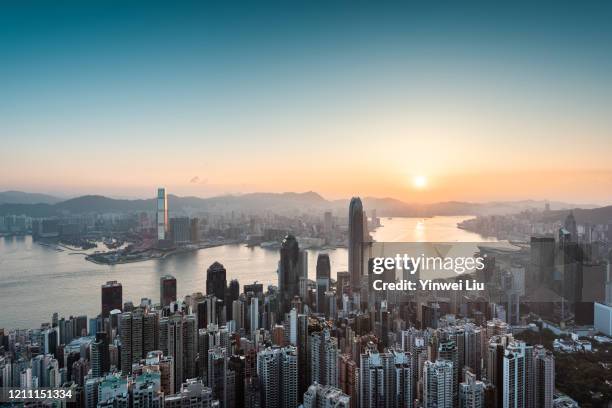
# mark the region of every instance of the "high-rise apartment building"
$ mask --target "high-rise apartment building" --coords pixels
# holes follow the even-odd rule
[[[453,408],[453,362],[446,360],[439,360],[435,362],[426,361],[424,365],[423,384],[423,408]]]
[[[335,337],[330,336],[329,330],[325,330],[312,333],[310,337],[310,356],[311,378],[311,383],[315,383],[337,387],[338,385],[338,343]]]
[[[534,353],[534,407],[550,408],[553,407],[553,402],[555,386],[555,362],[553,353],[545,349],[541,346],[536,346]]]
[[[298,362],[297,349],[291,345],[283,348],[276,347],[268,348],[257,353],[257,374],[260,380],[262,393],[262,406],[269,408],[293,408],[298,406]]]
[[[350,397],[342,392],[343,391],[335,387],[318,384],[312,384],[304,394],[303,408],[350,408]]]

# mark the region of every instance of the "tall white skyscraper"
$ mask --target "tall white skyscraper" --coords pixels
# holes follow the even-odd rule
[[[157,197],[157,237],[158,241],[166,239],[168,228],[168,214],[167,197],[166,193],[165,188],[158,188]]]

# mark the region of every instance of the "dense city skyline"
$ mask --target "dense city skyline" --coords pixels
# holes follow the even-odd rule
[[[0,17],[1,51],[4,57],[0,72],[0,129],[7,152],[0,164],[0,189],[45,192],[72,196],[97,192],[107,195],[145,197],[160,183],[177,194],[202,196],[259,191],[317,191],[329,198],[350,197],[356,190],[363,196],[390,196],[410,202],[461,200],[540,199],[608,203],[612,177],[609,136],[612,132],[609,112],[612,30],[609,25],[612,7],[604,3],[555,5],[500,4],[457,5],[438,10],[427,5],[374,5],[306,4],[278,5],[265,11],[252,7],[235,8],[184,1],[179,5],[147,4],[146,9],[133,4],[68,2],[61,4],[5,4]],[[414,184],[417,177],[427,178],[426,189]]]
[[[311,2],[220,4],[190,0],[172,3],[107,0],[47,2],[35,0],[0,4],[0,406],[96,408],[610,408],[612,399],[612,31],[612,2],[413,4],[409,2]]]

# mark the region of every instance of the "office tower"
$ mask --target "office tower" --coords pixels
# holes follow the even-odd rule
[[[229,284],[226,292],[225,299],[226,316],[228,321],[234,319],[233,308],[232,306],[234,301],[238,300],[240,295],[240,290],[239,281],[235,279],[232,279]]]
[[[227,287],[226,270],[222,264],[218,262],[214,262],[207,270],[206,279],[206,295],[214,295],[218,300],[219,298],[222,302],[225,298]]]
[[[106,332],[97,332],[95,340],[91,343],[90,350],[91,368],[93,377],[100,377],[109,371],[110,367],[109,354],[109,344]]]
[[[577,226],[575,218],[573,214],[573,211],[570,210],[570,211],[566,218],[564,222],[564,226],[565,230],[569,233],[569,238],[571,242],[578,242],[578,237]]]
[[[295,296],[299,296],[299,248],[298,243],[293,235],[287,235],[281,244],[280,255],[279,271],[278,275],[279,279],[280,305],[279,315],[276,321],[280,322],[281,317],[285,315],[290,309],[291,302]]]
[[[122,285],[116,281],[109,281],[101,286],[101,314],[103,318],[109,317],[110,312],[116,309],[121,310],[123,306],[122,295]]]
[[[251,334],[260,328],[259,298],[254,296],[251,300],[249,308],[249,326]]]
[[[430,361],[426,361],[424,365],[423,390],[423,408],[453,408],[453,365],[451,361],[443,360],[439,360],[434,363]]]
[[[232,318],[235,324],[235,330],[239,332],[240,330],[245,328],[245,309],[244,300],[240,299],[232,302]]]
[[[327,210],[324,214],[323,232],[324,232],[325,237],[329,240],[333,231],[333,219],[332,212]]]
[[[198,329],[205,328],[210,324],[217,324],[216,316],[217,317],[216,309],[217,305],[217,298],[213,295],[207,295],[207,296],[196,299],[194,308],[196,313],[197,321],[197,325]]]
[[[476,375],[469,370],[465,372],[465,380],[459,384],[459,408],[484,408],[485,406],[484,394],[485,390],[485,385],[482,381],[478,381]]]
[[[324,386],[320,384],[312,384],[304,394],[303,408],[350,408],[350,397],[342,392],[340,389],[330,386]]]
[[[208,354],[207,381],[208,387],[212,389],[214,398],[222,402],[222,406],[227,407],[227,399],[228,399],[226,383],[227,369],[227,353],[225,348],[221,347],[216,347],[209,349]]]
[[[438,352],[437,356],[438,360],[444,360],[452,362],[453,372],[453,383],[452,385],[454,406],[458,400],[458,392],[459,376],[461,373],[461,368],[459,362],[459,354],[457,349],[457,345],[455,341],[444,341],[439,344],[438,348]]]
[[[330,289],[330,285],[331,267],[329,255],[326,253],[322,253],[318,255],[316,267],[317,298],[316,299],[317,312],[322,313],[326,313],[325,300],[325,293]]]
[[[157,232],[157,240],[162,241],[166,239],[166,234],[168,230],[168,213],[167,198],[165,188],[158,188],[157,197],[157,214],[156,218]]]
[[[353,197],[350,202],[349,209],[349,239],[348,248],[349,262],[348,266],[350,278],[351,288],[354,293],[358,293],[361,286],[361,281],[363,274],[363,251],[364,229],[363,219],[364,219],[362,203],[359,197]]]
[[[200,241],[199,223],[199,219],[197,218],[192,218],[190,221],[190,239],[191,243],[196,244]]]
[[[162,307],[169,306],[171,302],[175,302],[177,298],[177,282],[175,277],[171,275],[165,275],[160,278],[160,302]]]
[[[169,226],[170,236],[174,245],[178,246],[185,245],[191,243],[190,221],[188,217],[174,217],[169,219]]]
[[[167,347],[167,355],[173,358],[174,364],[174,379],[175,389],[180,389],[182,383],[188,379],[196,377],[195,363],[196,359],[196,321],[195,316],[185,316],[175,315],[168,318],[163,318],[160,322],[160,346],[163,345],[161,339],[164,332],[167,333],[167,339],[164,346]]]
[[[260,380],[263,399],[261,402],[263,407],[272,408],[295,408],[298,404],[298,365],[297,350],[294,346],[289,346],[284,348],[274,347],[260,351],[257,355],[257,375]]]
[[[554,355],[549,351],[540,346],[536,346],[534,350],[534,407],[550,408],[553,407],[553,402],[555,386],[555,366]]]
[[[325,330],[312,333],[310,337],[310,353],[311,383],[318,383],[322,385],[326,385],[338,387],[338,369],[337,365],[338,359],[338,343],[336,338],[330,336],[329,330]]]
[[[164,406],[163,401],[163,393],[161,390],[161,376],[159,372],[148,372],[137,376],[131,386],[132,401],[131,406],[133,408],[161,408]]]
[[[554,237],[531,237],[530,244],[530,255],[531,259],[530,264],[530,278],[528,282],[535,286],[542,284],[551,284],[554,278],[555,250],[555,241]]]
[[[308,279],[308,252],[305,250],[299,250],[298,263],[298,279],[303,278]]]
[[[194,379],[190,379],[181,384],[180,391],[175,394],[169,395],[164,398],[164,408],[182,408],[186,407],[193,408],[211,408],[217,406],[213,397],[212,391],[209,387],[205,387],[201,380]]]

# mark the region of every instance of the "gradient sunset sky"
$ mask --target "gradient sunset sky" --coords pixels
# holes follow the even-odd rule
[[[0,4],[0,189],[50,193],[68,196],[93,193],[119,197],[151,197],[158,185],[175,194],[203,196],[260,191],[316,191],[328,198],[360,196],[390,196],[411,202],[458,200],[543,199],[612,204],[612,7],[604,3],[559,2],[501,5],[494,2],[430,6],[393,3],[255,2],[222,6],[199,2],[63,2],[13,1]],[[417,187],[413,181],[419,176],[427,182]]]

